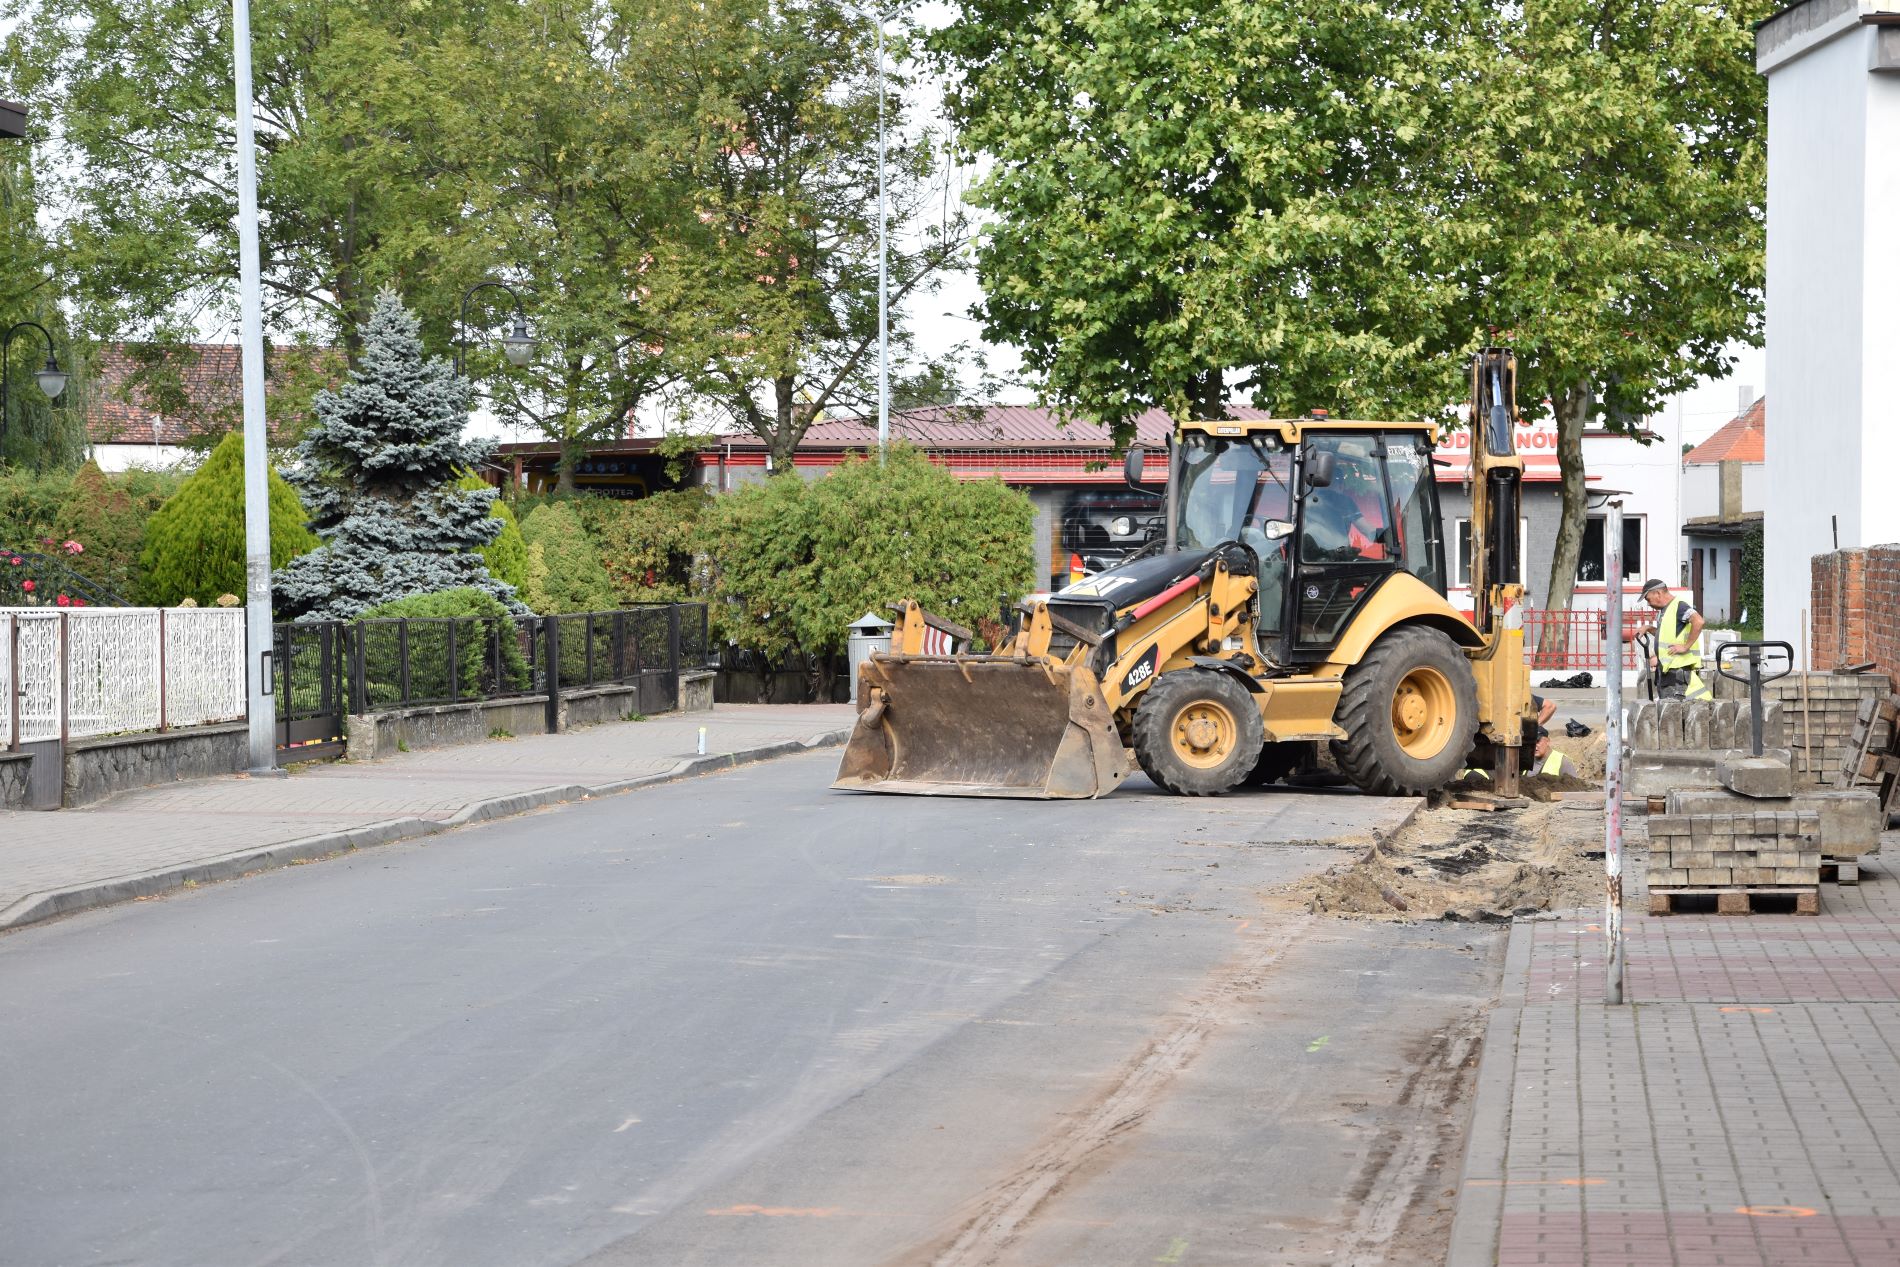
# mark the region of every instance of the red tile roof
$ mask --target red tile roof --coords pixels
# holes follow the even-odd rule
[[[1756,400],[1747,410],[1730,421],[1684,457],[1684,464],[1712,464],[1730,460],[1748,463],[1762,463],[1765,459],[1765,396]]]
[[[198,435],[222,433],[241,424],[242,397],[241,348],[233,344],[186,344],[155,361],[149,345],[107,344],[101,350],[93,394],[87,409],[88,439],[95,444],[178,445]],[[284,347],[270,349],[267,380],[288,372],[319,368],[325,360],[335,360],[334,378],[341,375],[340,352],[329,348]],[[165,410],[146,386],[133,380],[141,369],[155,365],[154,375],[162,381],[174,377],[182,399]],[[268,420],[272,437],[280,432],[279,418]]]
[[[893,440],[906,440],[933,450],[977,449],[1084,448],[1109,449],[1108,428],[1096,422],[1064,416],[1052,409],[1023,406],[945,406],[892,411],[890,429]],[[821,420],[807,430],[799,449],[861,449],[877,444],[876,416]],[[1137,438],[1148,446],[1164,446],[1172,424],[1161,409],[1149,409],[1136,418]],[[748,431],[719,436],[720,443],[736,448],[764,448],[764,442]],[[1245,407],[1230,407],[1229,414],[1238,419],[1261,419],[1273,416],[1266,411]]]

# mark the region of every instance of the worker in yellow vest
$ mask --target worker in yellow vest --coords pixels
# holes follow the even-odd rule
[[[1650,663],[1657,676],[1657,697],[1663,699],[1709,700],[1713,694],[1700,673],[1699,638],[1704,626],[1703,617],[1681,597],[1673,595],[1661,579],[1649,579],[1643,588],[1642,599],[1661,614],[1658,623],[1658,648]]]

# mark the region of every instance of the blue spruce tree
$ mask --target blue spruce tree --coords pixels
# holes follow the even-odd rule
[[[315,402],[316,420],[292,455],[286,478],[299,490],[322,545],[276,572],[273,582],[278,612],[291,618],[349,619],[378,604],[411,595],[471,586],[490,592],[515,612],[527,612],[510,586],[489,576],[476,550],[493,542],[501,523],[488,515],[494,489],[458,490],[456,479],[488,457],[488,443],[463,439],[470,389],[442,358],[425,358],[417,319],[387,290],[374,302],[358,366],[341,390],[319,392]]]

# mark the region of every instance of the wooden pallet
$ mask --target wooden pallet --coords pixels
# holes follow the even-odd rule
[[[1900,694],[1883,699],[1870,699],[1862,701],[1845,750],[1842,767],[1833,782],[1836,789],[1852,789],[1865,780],[1875,784],[1883,812],[1889,821],[1900,809]],[[1876,745],[1875,736],[1883,723],[1889,727],[1887,744],[1884,750]]]
[[[1688,908],[1706,905],[1703,899],[1714,897],[1716,915],[1745,915],[1758,913],[1819,915],[1819,889],[1807,886],[1777,886],[1773,887],[1734,887],[1718,888],[1702,887],[1650,889],[1649,914],[1657,916],[1710,912]],[[1785,907],[1790,897],[1793,901],[1792,911]]]

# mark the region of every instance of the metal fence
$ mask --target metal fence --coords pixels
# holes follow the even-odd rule
[[[154,730],[242,718],[246,710],[244,675],[244,617],[241,609],[86,608],[51,611],[42,608],[0,609],[0,743],[13,750],[25,743]]]
[[[295,622],[275,626],[274,684],[279,722],[279,746],[303,758],[328,755],[342,746],[344,716],[526,696],[547,696],[551,715],[559,708],[558,695],[592,687],[623,686],[635,689],[632,712],[664,712],[678,706],[678,673],[709,665],[708,609],[704,603],[642,605],[614,611],[542,617],[447,617]]]
[[[1609,660],[1607,615],[1601,610],[1523,610],[1524,647],[1527,660],[1533,671],[1578,670],[1607,671]],[[1641,607],[1634,611],[1624,610],[1624,630],[1628,635],[1654,628],[1659,615],[1652,609]],[[1635,646],[1627,641],[1621,650],[1624,671],[1633,672],[1639,667]]]

